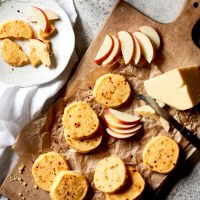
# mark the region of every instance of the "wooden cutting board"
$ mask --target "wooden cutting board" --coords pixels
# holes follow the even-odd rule
[[[193,42],[191,34],[194,26],[199,19],[200,7],[196,8],[193,7],[195,0],[187,0],[180,14],[174,21],[168,24],[159,23],[147,17],[123,1],[118,2],[104,25],[96,37],[91,44],[80,63],[75,73],[66,86],[65,94],[69,94],[75,83],[86,75],[89,71],[93,70],[98,66],[94,63],[94,59],[99,48],[106,34],[112,34],[116,35],[119,30],[126,30],[133,32],[138,31],[138,28],[143,25],[149,25],[157,29],[162,39],[161,47],[157,53],[155,61],[151,64],[157,66],[164,72],[174,68],[186,66],[196,65],[200,64],[200,50]],[[50,199],[48,193],[38,189],[33,188],[35,184],[31,174],[31,168],[26,166],[31,166],[32,162],[30,159],[25,162],[26,168],[23,174],[19,174],[19,167],[23,163],[19,160],[14,168],[6,178],[0,189],[1,194],[13,200],[22,199],[22,197],[18,195],[19,192],[23,194],[26,199],[46,199],[44,200]],[[19,175],[23,180],[22,180],[13,181],[10,175],[19,177]],[[27,186],[23,186],[23,181],[27,180]]]

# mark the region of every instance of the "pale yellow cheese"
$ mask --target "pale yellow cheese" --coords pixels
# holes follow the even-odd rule
[[[184,68],[178,68],[170,71],[158,76],[148,80],[144,82],[144,86],[148,95],[170,106],[180,110],[185,110],[193,107],[200,102],[200,69],[196,66],[192,67]]]
[[[169,132],[170,126],[168,122],[163,118],[158,116],[158,114],[154,111],[155,110],[148,105],[144,105],[146,106],[137,107],[139,108],[134,109],[134,113],[137,114],[144,116],[144,117],[152,119],[157,120],[159,119],[161,123],[161,124],[166,132]],[[165,105],[164,103],[157,101],[157,103],[158,103],[160,107],[164,107]]]
[[[170,128],[170,123],[169,125],[168,120],[167,122],[164,118],[160,117],[159,119],[160,119],[161,124],[166,132],[169,132]]]
[[[148,105],[144,105],[146,106],[137,107],[139,108],[134,109],[134,113],[137,114],[141,115],[145,117],[157,120],[158,119],[158,115],[156,114],[155,110]],[[164,103],[157,100],[156,100],[158,104],[160,107],[164,107],[165,105]]]
[[[157,120],[158,119],[158,115],[156,113],[149,105],[144,105],[146,106],[137,107],[139,108],[134,109],[134,113],[137,114],[141,115],[145,117]]]

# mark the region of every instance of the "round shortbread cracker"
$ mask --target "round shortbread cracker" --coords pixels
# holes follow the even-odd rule
[[[146,167],[151,170],[154,171],[161,173],[168,173],[174,169],[177,163],[179,155],[179,147],[177,143],[172,139],[168,137],[160,135],[153,138],[145,147],[143,153],[143,162]]]
[[[97,79],[93,90],[93,95],[96,101],[100,104],[106,107],[114,108],[119,106],[123,104],[123,103],[127,101],[131,93],[131,88],[128,82],[125,78],[124,76],[117,74],[105,74]]]
[[[36,159],[32,167],[32,173],[34,177],[36,184],[44,190],[46,191],[50,191],[50,186],[52,185],[55,178],[58,173],[64,170],[69,170],[70,168],[65,158],[59,154],[55,152],[49,152],[41,155]]]
[[[74,139],[65,131],[64,135],[67,143],[72,147],[81,153],[87,153],[97,148],[101,143],[103,136],[104,131],[102,126],[100,124],[99,128],[95,134],[91,138],[87,139],[78,140]]]
[[[88,189],[88,184],[86,179],[85,176],[77,172],[67,170],[67,171],[60,172],[56,177],[56,178],[52,186],[51,187],[50,196],[52,200],[66,200],[64,199],[71,200],[81,200],[86,196]]]
[[[106,200],[131,200],[136,199],[141,196],[142,193],[145,187],[145,182],[143,178],[140,173],[136,171],[133,167],[127,167],[128,171],[128,177],[125,184],[120,190],[115,193],[109,194],[107,192],[106,196]]]
[[[97,189],[103,192],[107,193],[111,193],[116,191],[122,187],[124,185],[126,178],[127,173],[126,172],[126,168],[124,162],[120,158],[116,157],[109,157],[100,161],[97,166],[95,170],[94,177],[94,184]]]
[[[89,105],[88,103],[81,101],[77,102],[75,102],[70,104],[65,108],[63,118],[62,118],[65,129],[68,134],[70,134],[71,137],[75,139],[83,139],[90,138],[97,130],[99,126],[99,120],[97,115],[94,111]]]

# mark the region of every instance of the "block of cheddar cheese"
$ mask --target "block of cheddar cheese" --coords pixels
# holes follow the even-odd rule
[[[200,71],[199,67],[195,66],[191,67],[178,68],[157,76],[144,82],[144,86],[148,95],[166,104],[179,110],[184,110],[189,109],[193,107],[200,102]]]

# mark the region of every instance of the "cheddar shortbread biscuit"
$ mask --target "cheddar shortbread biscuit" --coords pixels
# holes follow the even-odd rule
[[[22,66],[28,63],[28,58],[23,51],[22,51],[20,46],[9,39],[4,39],[2,42],[1,51],[2,49],[2,57],[6,63],[10,64],[10,65],[18,67],[18,66]]]
[[[126,102],[129,97],[131,93],[131,88],[128,82],[125,78],[124,76],[117,74],[105,74],[97,79],[93,90],[93,95],[96,101],[100,104],[106,107],[114,108],[119,106]]]
[[[59,154],[55,152],[49,152],[41,155],[36,159],[32,167],[32,173],[34,177],[36,184],[44,190],[46,191],[50,191],[50,187],[53,183],[55,178],[58,173],[65,170],[69,170],[69,166],[65,158]]]
[[[33,65],[35,67],[41,64],[41,60],[40,59],[36,54],[35,51],[36,53],[36,49],[35,48],[31,48],[30,55],[29,54],[29,59],[31,63],[31,65]]]
[[[4,38],[13,37],[18,39],[22,38],[27,39],[31,39],[34,35],[34,33],[32,29],[29,24],[21,20],[16,20],[12,21],[9,21],[4,23],[0,25],[0,38]]]
[[[94,136],[88,139],[85,139],[77,140],[70,137],[70,134],[69,134],[65,131],[64,135],[66,140],[68,144],[69,145],[73,148],[80,152],[81,153],[87,153],[97,148],[101,143],[103,136],[103,127],[101,126],[99,126],[99,128],[95,134],[93,135]]]
[[[120,189],[124,184],[126,180],[126,176],[127,176],[125,164],[120,158],[116,157],[109,157],[100,161],[97,166],[95,170],[94,177],[94,184],[97,189],[103,192],[108,193],[112,193]]]
[[[168,173],[174,169],[177,163],[179,155],[179,147],[177,143],[172,139],[168,137],[160,135],[153,138],[145,147],[143,153],[143,162],[146,167],[151,170],[160,173]]]
[[[145,187],[145,182],[143,178],[140,173],[136,171],[133,167],[127,167],[127,171],[128,177],[124,186],[118,191],[114,193],[110,194],[106,193],[106,200],[132,200],[136,199],[141,196],[142,193]]]
[[[60,172],[56,177],[56,178],[52,186],[51,185],[50,195],[51,199],[54,200],[81,200],[86,196],[88,189],[88,184],[86,179],[85,176],[77,172],[67,170],[67,171]]]
[[[44,39],[49,37],[55,30],[56,29],[55,26],[54,26],[51,24],[50,30],[46,33],[41,30],[43,29],[40,29],[39,33],[40,37]]]
[[[70,104],[65,108],[63,118],[62,118],[65,129],[68,134],[70,134],[70,137],[76,139],[85,139],[91,137],[97,130],[99,126],[99,120],[97,115],[94,111],[89,105],[88,103],[81,101],[77,102],[75,102]]]

